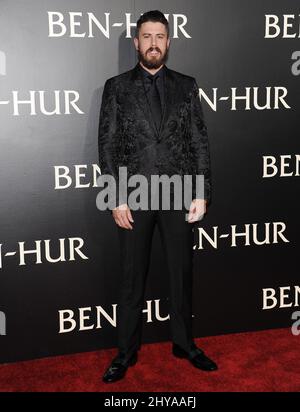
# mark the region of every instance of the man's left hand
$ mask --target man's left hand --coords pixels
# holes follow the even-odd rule
[[[206,208],[207,200],[203,199],[194,199],[191,204],[189,211],[188,219],[188,223],[192,223],[202,219],[204,215],[206,212]]]

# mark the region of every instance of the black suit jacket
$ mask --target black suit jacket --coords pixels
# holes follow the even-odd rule
[[[199,89],[195,78],[172,70],[165,66],[166,71],[165,80],[165,103],[160,127],[157,131],[146,97],[138,62],[133,69],[108,79],[105,84],[101,104],[98,139],[100,174],[110,174],[118,181],[119,166],[127,166],[128,177],[137,173],[148,177],[152,174],[180,175],[189,174],[193,176],[203,173],[205,182],[204,197],[209,203],[211,199],[211,174],[209,144],[206,124],[204,120],[203,111],[199,96]],[[124,203],[124,199],[117,198],[117,205]],[[195,192],[193,183],[193,197]]]

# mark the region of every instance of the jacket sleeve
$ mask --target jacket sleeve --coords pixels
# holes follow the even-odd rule
[[[192,137],[191,135],[192,142],[191,142],[193,150],[195,154],[196,166],[196,173],[204,175],[204,199],[206,199],[208,203],[211,201],[211,172],[210,151],[210,147],[208,138],[207,127],[205,121],[203,110],[199,95],[199,88],[196,80],[194,77],[193,81],[191,103],[191,129]]]
[[[108,79],[105,84],[102,96],[102,100],[100,112],[98,134],[98,147],[99,165],[101,170],[101,174],[107,174],[113,176],[116,182],[116,204],[113,203],[111,198],[109,201],[109,205],[110,209],[119,205],[118,192],[118,171],[113,159],[114,153],[113,138],[116,132],[117,120],[117,105],[115,88],[112,79]]]

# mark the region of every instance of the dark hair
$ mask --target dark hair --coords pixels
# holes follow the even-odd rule
[[[139,38],[138,37],[139,35],[139,31],[142,24],[149,21],[154,22],[159,22],[165,25],[167,32],[167,36],[169,39],[169,25],[168,20],[167,20],[162,12],[158,10],[152,10],[145,13],[138,19],[135,32],[135,37]]]

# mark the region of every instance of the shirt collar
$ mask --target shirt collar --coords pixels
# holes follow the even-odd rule
[[[144,79],[148,77],[146,76],[161,76],[163,78],[165,74],[165,65],[164,65],[160,68],[158,72],[155,73],[155,75],[153,75],[148,71],[142,67],[140,63],[138,65],[141,72],[142,72]]]

